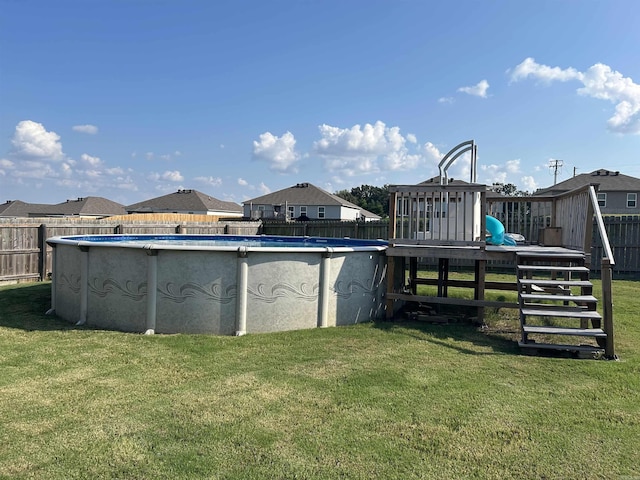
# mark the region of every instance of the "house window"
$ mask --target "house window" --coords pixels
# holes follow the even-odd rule
[[[321,219],[325,218],[325,207],[323,206],[319,206],[318,209],[318,218]]]
[[[300,216],[307,216],[307,207],[305,206],[300,206]]]
[[[607,195],[606,193],[598,193],[597,196],[598,204],[599,206],[604,208],[606,207],[606,203]]]
[[[627,208],[636,208],[637,206],[637,193],[628,193],[627,196]]]
[[[291,219],[295,217],[295,207],[293,206],[288,206],[288,219],[289,217]]]

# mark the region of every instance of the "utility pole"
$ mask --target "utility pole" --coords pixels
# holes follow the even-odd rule
[[[554,185],[556,184],[557,180],[558,171],[561,170],[561,169],[563,165],[563,161],[558,159],[550,159],[549,162],[549,168],[553,170],[554,174]]]

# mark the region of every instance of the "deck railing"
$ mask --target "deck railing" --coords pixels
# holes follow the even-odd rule
[[[560,246],[589,253],[591,248],[594,208],[590,193],[593,186],[586,186],[555,196],[494,197],[488,197],[487,202],[487,214],[495,217],[504,224],[506,232],[524,235],[526,243]],[[553,230],[554,235],[547,235],[547,229]]]
[[[485,247],[486,186],[477,184],[453,185],[441,185],[389,185],[390,197],[390,215],[389,240],[391,244],[424,244],[451,245]]]
[[[594,211],[590,195],[590,185],[556,196],[498,197],[487,197],[486,186],[478,184],[450,185],[431,184],[427,185],[390,185],[390,227],[389,236],[391,244],[426,244],[472,246],[485,247],[485,215],[492,215],[503,223],[506,232],[522,235],[527,243],[553,245],[590,252]],[[550,229],[554,235],[549,235]]]

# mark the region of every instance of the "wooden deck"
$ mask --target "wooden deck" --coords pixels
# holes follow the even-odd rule
[[[391,245],[386,252],[388,259],[388,278],[395,280],[387,293],[388,306],[387,317],[392,318],[398,308],[394,308],[393,301],[412,302],[466,306],[478,308],[477,315],[481,322],[485,307],[502,308],[519,308],[518,302],[509,302],[485,300],[485,290],[517,291],[516,261],[518,254],[538,255],[543,258],[548,256],[573,258],[577,255],[586,255],[582,252],[562,247],[547,247],[538,245],[499,246],[487,245],[483,248],[478,247],[423,245],[404,245],[396,243]],[[486,281],[486,269],[487,261],[505,261],[514,265],[512,282]],[[474,261],[474,280],[453,280],[449,278],[449,270],[450,260],[470,260]],[[438,259],[437,278],[419,278],[418,273],[418,264],[422,258]],[[469,299],[449,297],[448,292],[449,287],[473,288],[475,298]],[[437,285],[437,296],[425,296],[417,295],[417,285]],[[408,270],[408,276],[404,273]]]

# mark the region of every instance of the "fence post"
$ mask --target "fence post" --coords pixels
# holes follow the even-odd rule
[[[40,281],[44,281],[46,278],[47,252],[47,246],[46,242],[47,236],[47,229],[46,224],[40,224],[38,231],[38,246],[39,250],[38,265],[39,275]]]

